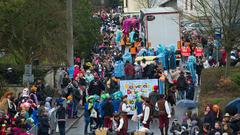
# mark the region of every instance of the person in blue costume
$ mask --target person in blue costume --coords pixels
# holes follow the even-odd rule
[[[168,58],[168,65],[169,69],[176,69],[176,60],[175,49],[174,45],[171,45],[170,48]]]
[[[114,67],[114,73],[115,77],[119,78],[123,78],[125,76],[124,71],[124,62],[121,60],[119,60],[115,62]]]
[[[165,55],[166,49],[164,45],[160,44],[157,48],[156,54],[158,59],[162,64],[163,68],[166,68],[167,67]]]
[[[147,55],[150,56],[155,56],[154,48],[149,48],[147,52]]]
[[[126,63],[126,61],[130,61],[128,62],[132,63],[132,57],[130,52],[126,52],[122,57],[124,63]]]
[[[119,45],[122,35],[123,34],[121,29],[119,25],[116,32],[116,43]]]
[[[121,91],[117,91],[119,92],[114,92],[116,93],[112,94],[112,103],[114,107],[114,111],[116,114],[119,110],[119,108],[121,101],[121,99],[123,95]]]
[[[104,116],[104,112],[103,107],[106,103],[106,99],[111,96],[107,93],[105,93],[101,95],[101,100],[99,104],[99,108],[98,109],[100,114],[99,117],[99,127],[103,127]]]
[[[144,48],[141,48],[137,55],[138,56],[147,56],[147,49],[143,47]]]
[[[164,68],[167,69],[169,69],[169,61],[170,53],[170,49],[169,48],[165,49],[165,53],[164,51],[165,57],[165,62],[166,64]]]
[[[134,40],[135,30],[133,28],[129,35],[130,43],[134,43],[136,41]]]
[[[196,57],[191,55],[191,56],[188,57],[188,60],[186,64],[187,65],[187,69],[190,71],[194,85],[196,82]]]
[[[162,53],[165,53],[165,49],[166,49],[164,45],[160,44],[157,48],[156,54],[158,55]]]

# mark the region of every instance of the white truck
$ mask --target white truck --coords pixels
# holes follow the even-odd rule
[[[140,24],[141,22],[140,29],[140,35],[147,45],[150,44],[152,48],[156,49],[159,44],[162,44],[166,46],[172,45],[176,45],[175,46],[177,50],[177,44],[179,40],[180,42],[180,22],[179,15],[178,11],[173,8],[169,7],[157,7],[159,8],[154,8],[142,9],[140,12]]]

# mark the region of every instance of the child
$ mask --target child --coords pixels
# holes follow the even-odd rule
[[[68,117],[69,119],[72,118],[73,114],[73,105],[72,96],[68,96],[67,99],[67,107]]]

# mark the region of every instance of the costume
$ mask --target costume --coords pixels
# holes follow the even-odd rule
[[[156,110],[158,110],[159,114],[159,127],[161,131],[161,134],[164,135],[164,133],[163,129],[165,128],[165,135],[169,134],[168,133],[169,122],[169,118],[171,118],[170,107],[169,109],[168,103],[163,97],[165,96],[161,95],[160,99],[158,101],[155,106]]]

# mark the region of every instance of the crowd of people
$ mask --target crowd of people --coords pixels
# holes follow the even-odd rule
[[[54,106],[51,101],[53,99],[49,97],[46,97],[43,91],[44,91],[44,86],[41,80],[39,80],[33,85],[32,85],[31,89],[25,88],[17,95],[14,92],[10,91],[5,92],[5,94],[1,97],[0,108],[1,114],[0,112],[1,118],[1,129],[0,134],[3,135],[28,135],[28,131],[32,129],[35,125],[39,125],[40,131],[39,129],[39,134],[41,134],[45,135],[49,133],[49,130],[50,126],[48,122],[48,113]]]
[[[127,94],[120,92],[120,80],[145,79],[159,79],[159,84],[154,86],[153,90],[147,98],[142,95],[136,95],[135,112],[131,120],[139,122],[139,130],[144,132],[151,133],[150,125],[153,119],[159,119],[159,126],[161,134],[166,135],[170,132],[177,135],[195,135],[199,134],[210,135],[224,134],[235,135],[239,135],[240,127],[240,114],[230,116],[227,112],[223,117],[223,113],[218,105],[208,105],[205,110],[203,120],[195,114],[191,115],[191,111],[187,112],[181,121],[175,120],[170,124],[170,120],[175,114],[176,101],[188,99],[193,101],[195,96],[195,90],[196,86],[201,84],[200,78],[202,69],[206,68],[226,65],[226,51],[223,46],[217,54],[213,38],[210,37],[207,39],[202,36],[197,31],[183,32],[182,42],[179,49],[182,51],[182,59],[177,66],[174,48],[167,49],[160,45],[158,49],[149,48],[144,45],[146,41],[139,33],[139,24],[137,16],[132,16],[133,23],[128,25],[124,23],[124,20],[131,19],[131,17],[122,17],[117,9],[108,11],[102,10],[94,14],[94,17],[99,17],[102,22],[101,32],[103,39],[92,50],[92,52],[85,60],[83,64],[79,56],[75,58],[73,67],[66,67],[59,69],[60,77],[58,90],[60,97],[53,101],[52,97],[48,97],[43,93],[44,85],[40,82],[36,82],[29,91],[26,87],[17,99],[12,92],[8,92],[2,97],[0,105],[1,113],[1,130],[0,135],[22,135],[27,134],[27,130],[31,129],[36,124],[39,128],[38,135],[46,135],[50,134],[49,112],[53,109],[57,110],[56,117],[58,124],[57,128],[61,135],[65,135],[65,131],[66,117],[70,119],[78,117],[79,106],[84,107],[84,119],[85,123],[84,134],[88,134],[96,129],[103,127],[107,128],[110,132],[114,132],[118,135],[127,135],[128,129],[128,113],[130,110]],[[240,57],[239,48],[233,48],[231,55],[232,65],[239,65],[239,61]],[[150,60],[142,59],[135,62],[137,56],[160,56]]]

